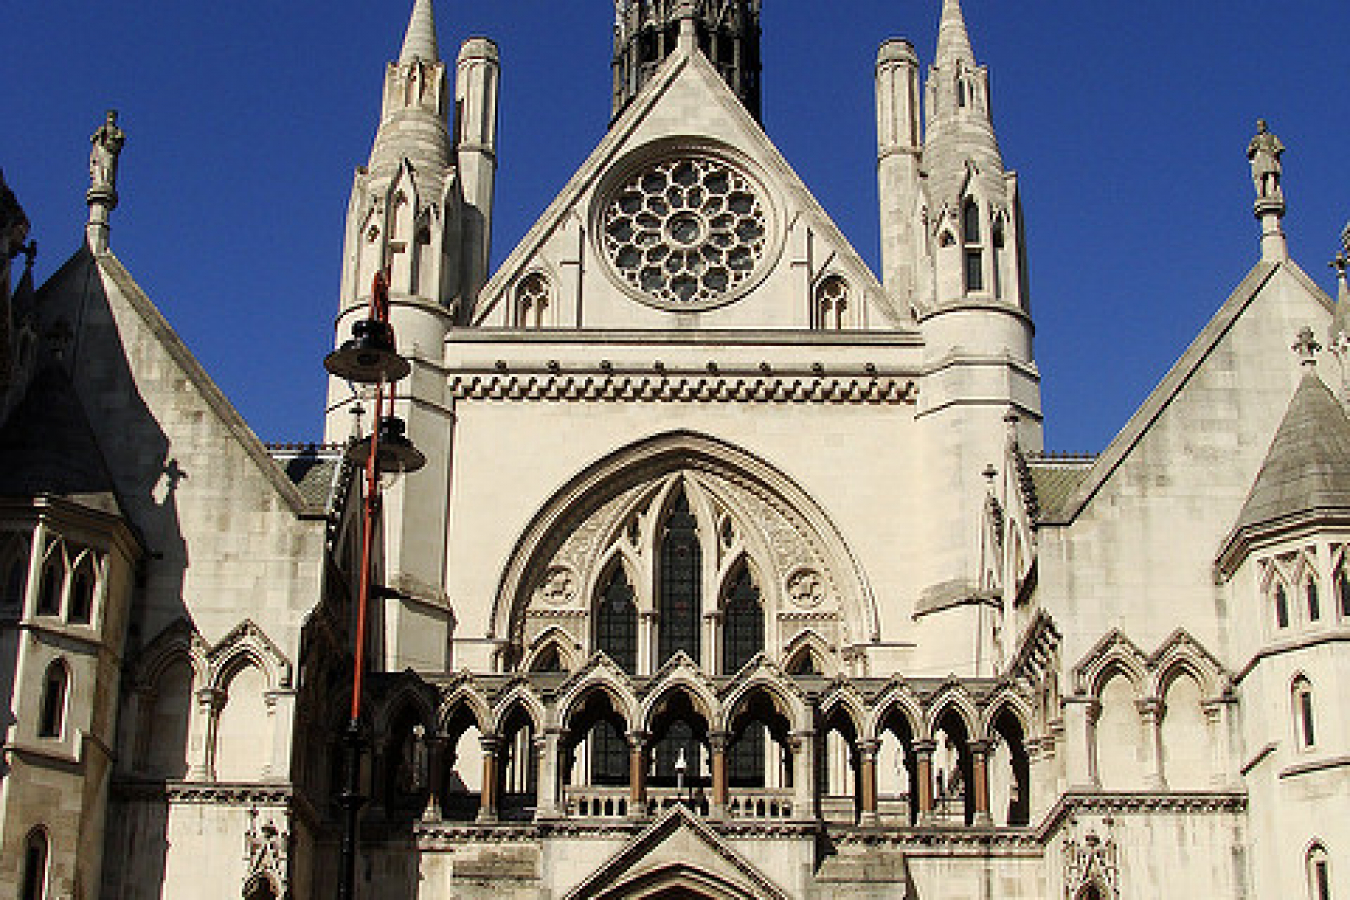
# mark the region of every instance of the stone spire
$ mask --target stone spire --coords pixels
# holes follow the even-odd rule
[[[935,62],[937,66],[951,65],[961,61],[972,68],[977,64],[959,0],[944,0],[942,15],[939,27],[939,38]]]
[[[433,4],[432,0],[416,0],[406,33],[399,59],[400,64],[406,64],[419,59],[425,63],[440,62],[437,39]]]

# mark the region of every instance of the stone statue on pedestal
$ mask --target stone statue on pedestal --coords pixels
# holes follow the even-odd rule
[[[1269,131],[1267,122],[1263,119],[1257,122],[1257,134],[1250,142],[1247,153],[1252,167],[1252,176],[1258,200],[1279,200],[1283,198],[1281,183],[1282,170],[1281,156],[1286,148],[1275,135]]]
[[[117,123],[118,112],[109,109],[105,123],[91,136],[90,173],[91,191],[116,192],[118,158],[127,138]]]

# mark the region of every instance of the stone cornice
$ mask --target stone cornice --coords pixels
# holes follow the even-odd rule
[[[1230,814],[1245,813],[1248,807],[1247,793],[1240,791],[1181,792],[1139,791],[1103,793],[1074,792],[1063,794],[1036,830],[1037,839],[1044,843],[1072,816],[1079,813],[1122,814]]]
[[[281,806],[288,805],[294,797],[293,787],[288,783],[258,784],[191,782],[118,779],[113,782],[112,789],[113,796],[120,801],[164,802],[176,804],[231,806],[254,806],[258,805]]]
[[[499,372],[451,376],[451,392],[456,400],[515,400],[557,402],[610,402],[614,401],[724,403],[792,403],[888,405],[911,404],[917,399],[917,383],[911,378],[863,373],[833,376],[814,372],[762,374],[680,373],[565,373],[561,372],[523,373]]]

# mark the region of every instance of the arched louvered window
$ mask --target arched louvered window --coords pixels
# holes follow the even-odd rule
[[[69,677],[65,666],[59,659],[49,665],[44,682],[38,727],[38,737],[60,739],[64,729]]]
[[[685,494],[681,489],[671,506],[664,528],[660,551],[657,605],[659,620],[659,666],[682,650],[697,662],[700,656],[701,587],[702,558],[696,523]]]
[[[764,649],[765,635],[764,612],[760,597],[760,592],[754,581],[747,565],[741,564],[727,592],[723,620],[723,662],[724,674],[734,674]]]
[[[637,612],[633,589],[621,565],[616,565],[598,600],[596,622],[596,647],[604,652],[625,672],[635,675],[637,666]]]
[[[47,900],[48,865],[49,849],[45,830],[36,827],[29,834],[25,844],[23,879],[21,900]]]

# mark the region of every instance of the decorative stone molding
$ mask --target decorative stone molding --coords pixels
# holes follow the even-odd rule
[[[457,375],[450,380],[451,393],[456,400],[573,402],[754,403],[791,403],[895,405],[916,403],[918,390],[915,379],[876,375],[834,376],[812,373],[798,377],[754,375],[674,375],[643,373],[594,375],[550,372],[542,373]]]
[[[255,806],[249,810],[249,825],[244,837],[245,851],[244,857],[247,873],[243,896],[254,896],[250,888],[264,882],[269,885],[274,896],[280,898],[290,898],[289,881],[289,864],[292,839],[288,812],[284,810],[269,810],[261,811]]]
[[[1063,844],[1065,871],[1064,880],[1067,900],[1074,900],[1088,887],[1095,886],[1105,899],[1120,897],[1120,879],[1119,850],[1113,835],[1114,820],[1107,816],[1099,822],[1080,824],[1074,821],[1070,825],[1071,833],[1065,836]]]

